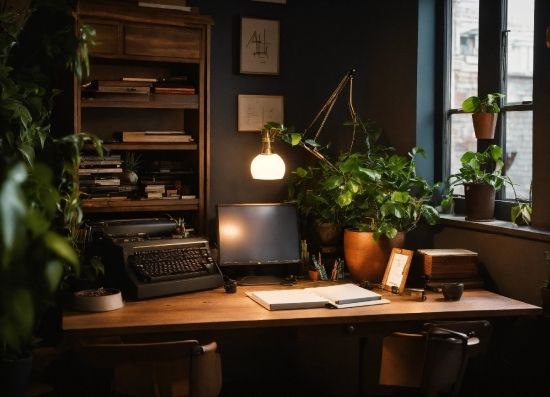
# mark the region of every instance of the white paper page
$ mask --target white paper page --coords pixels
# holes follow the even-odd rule
[[[403,254],[396,253],[394,254],[392,263],[389,265],[391,266],[387,281],[386,282],[387,285],[392,286],[400,287],[402,281],[404,269],[408,260],[408,256]]]

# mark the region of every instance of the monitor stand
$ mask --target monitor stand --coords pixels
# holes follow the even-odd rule
[[[243,286],[248,285],[269,285],[287,283],[287,281],[281,278],[276,276],[266,275],[251,275],[243,277],[239,282],[238,280],[238,284]]]

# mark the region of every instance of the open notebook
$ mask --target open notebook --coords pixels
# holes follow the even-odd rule
[[[296,309],[325,307],[334,308],[345,308],[388,303],[390,301],[382,298],[380,294],[360,287],[354,284],[345,284],[322,287],[309,288],[248,292],[245,294],[262,306],[269,310],[275,310]]]

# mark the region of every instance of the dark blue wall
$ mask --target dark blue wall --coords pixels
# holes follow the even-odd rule
[[[410,0],[316,0],[288,0],[286,5],[247,0],[188,0],[186,4],[199,7],[200,13],[211,15],[215,24],[212,28],[211,57],[211,174],[210,236],[214,233],[215,203],[276,202],[286,199],[286,187],[283,181],[258,181],[251,178],[249,167],[252,160],[261,150],[260,133],[237,132],[237,95],[242,94],[284,95],[284,125],[294,126],[299,130],[306,128],[350,68],[356,69],[353,81],[353,104],[359,117],[377,122],[384,130],[382,142],[395,147],[398,153],[404,155],[417,143],[417,55],[419,50],[418,23],[419,2]],[[239,37],[241,16],[247,16],[280,20],[280,74],[276,76],[239,74]],[[347,103],[348,92],[347,87],[339,98],[318,140],[322,145],[333,141],[333,153],[350,150],[350,132],[341,125],[350,118]],[[287,169],[286,176],[298,166],[312,161],[303,150],[276,141],[275,151],[285,159]],[[430,158],[427,172],[433,175],[433,158]],[[363,140],[356,140],[354,150],[360,149]],[[310,130],[314,135],[319,124]],[[423,48],[428,52],[433,52],[433,48]]]

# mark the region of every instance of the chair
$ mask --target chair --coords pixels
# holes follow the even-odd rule
[[[186,340],[182,341],[130,344],[99,344],[85,345],[75,348],[76,355],[86,365],[96,368],[114,368],[113,391],[118,395],[138,397],[214,397],[220,393],[222,381],[220,356],[216,352],[217,346],[215,342],[205,345],[199,345],[196,340]]]
[[[452,396],[456,396],[459,392],[469,356],[482,352],[488,342],[490,335],[490,325],[488,321],[481,321],[449,322],[424,323],[423,331],[417,334],[400,333],[396,332],[384,338],[383,342],[381,368],[379,384],[398,386],[420,389],[422,395],[429,396],[436,396],[441,392],[448,393]]]

